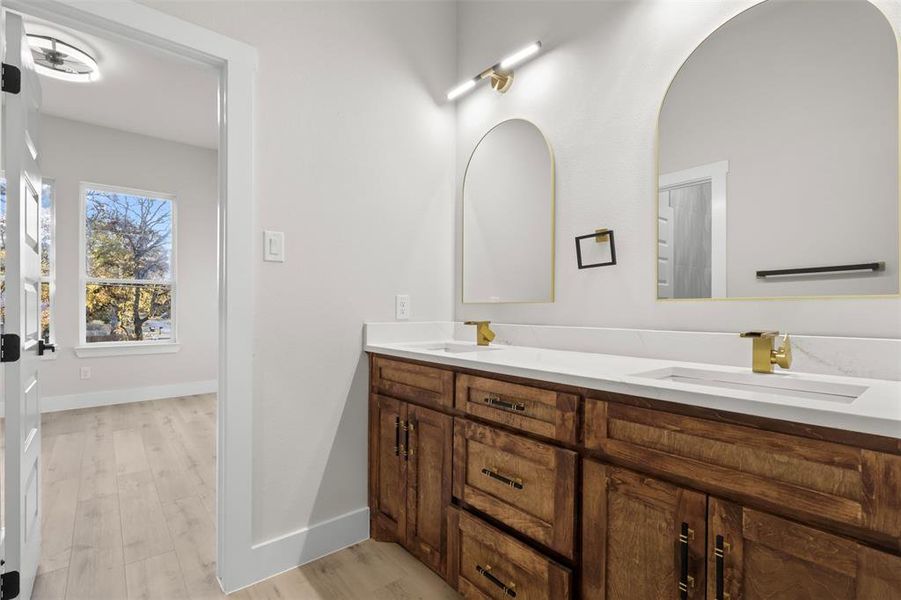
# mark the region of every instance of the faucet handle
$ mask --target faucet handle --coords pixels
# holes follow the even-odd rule
[[[465,321],[464,324],[467,325],[476,325],[474,326],[489,325],[491,321],[476,321],[470,320],[472,321]]]
[[[741,338],[761,338],[765,339],[774,338],[779,335],[779,331],[747,331],[739,334]]]
[[[772,351],[772,362],[784,369],[789,369],[792,362],[792,354],[790,338],[789,334],[785,334],[779,348]]]

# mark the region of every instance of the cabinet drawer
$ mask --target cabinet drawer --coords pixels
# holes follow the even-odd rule
[[[575,395],[469,375],[457,374],[455,404],[456,408],[469,414],[526,432],[572,444],[577,443],[577,411],[579,396]]]
[[[457,498],[566,557],[572,558],[574,554],[574,504],[577,455],[573,452],[463,419],[456,418],[454,429],[454,494]]]
[[[522,543],[510,537],[463,510],[451,508],[448,517],[449,545],[448,559],[449,565],[449,583],[466,598],[483,600],[488,599],[502,600],[512,598],[519,600],[565,600],[571,597],[571,574],[569,570]]]
[[[762,430],[752,427],[669,413],[587,398],[585,410],[585,443],[588,448],[645,470],[692,482],[693,486],[715,493],[729,495],[779,513],[817,524],[836,525],[847,531],[895,549],[901,549],[901,457],[845,445]]]
[[[453,372],[451,371],[374,356],[372,362],[371,383],[375,391],[398,399],[407,400],[437,407],[451,407],[453,400]]]

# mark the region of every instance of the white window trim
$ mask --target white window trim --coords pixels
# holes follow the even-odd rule
[[[180,350],[180,344],[171,342],[145,341],[147,342],[100,342],[88,344],[80,344],[73,349],[78,358],[86,358],[128,355],[145,355],[175,353]]]
[[[75,348],[76,356],[83,357],[170,353],[179,351],[177,275],[177,196],[172,193],[152,191],[122,186],[81,181],[79,191],[79,302],[78,311],[79,333],[79,343]],[[169,280],[145,280],[98,278],[88,277],[86,259],[86,193],[88,189],[113,193],[119,193],[172,201],[172,248]],[[155,284],[169,285],[171,289],[171,318],[172,338],[164,341],[149,340],[145,341],[105,342],[88,343],[86,339],[86,286],[92,283]]]
[[[727,283],[727,178],[729,170],[728,159],[666,174],[659,175],[658,190],[661,191],[670,188],[709,181],[711,185],[711,290],[711,298],[724,298],[728,296]]]

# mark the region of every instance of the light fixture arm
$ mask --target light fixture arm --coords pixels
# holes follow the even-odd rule
[[[498,62],[498,64],[484,71],[479,75],[478,79],[489,79],[491,87],[499,93],[505,93],[512,85],[514,77],[513,71],[509,69],[505,70],[501,69]]]

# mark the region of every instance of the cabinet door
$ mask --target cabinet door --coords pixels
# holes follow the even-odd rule
[[[706,495],[623,469],[588,460],[584,461],[582,540],[583,548],[582,591],[584,600],[685,599],[702,599],[705,595],[705,580]]]
[[[901,558],[863,546],[853,541],[716,498],[710,498],[708,532],[708,598],[712,600],[850,600],[901,599]]]
[[[453,417],[415,405],[407,405],[407,419],[408,453],[406,470],[408,483],[406,509],[407,513],[406,546],[412,554],[442,576],[446,575],[447,508],[451,502],[453,438]]]
[[[370,398],[369,447],[369,485],[371,524],[371,535],[375,540],[384,541],[404,542],[406,534],[406,503],[407,469],[404,427],[407,416],[407,404],[391,398],[372,394]]]

